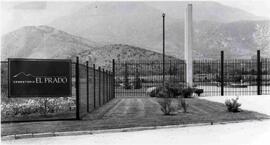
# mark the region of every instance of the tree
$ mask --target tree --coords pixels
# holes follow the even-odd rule
[[[125,64],[125,68],[124,79],[124,89],[131,89],[131,86],[129,82],[129,75],[128,70],[128,66],[129,65]]]
[[[176,75],[177,73],[177,69],[175,65],[171,66],[171,65],[170,63],[169,73],[168,71],[169,75]]]
[[[137,67],[136,66],[136,70],[134,84],[134,89],[138,89],[142,88],[142,85],[139,72]]]

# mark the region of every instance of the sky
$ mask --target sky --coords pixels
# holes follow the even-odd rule
[[[49,23],[55,19],[55,18],[67,15],[81,8],[82,6],[79,1],[75,1],[71,3],[63,5],[63,1],[68,1],[66,0],[49,0],[55,3],[47,3],[41,0],[34,0],[38,2],[32,3],[28,3],[18,2],[15,0],[8,0],[8,2],[1,0],[1,35],[27,25],[37,25]],[[257,16],[261,16],[270,19],[270,0],[207,0],[210,1],[215,1],[225,5],[241,9],[249,12]],[[22,0],[26,2],[28,0]],[[79,0],[82,1],[87,1],[85,0]],[[202,0],[196,0],[199,1],[204,1]]]
[[[229,6],[238,8],[249,12],[257,16],[260,16],[270,18],[270,0],[216,0],[216,1],[221,3],[222,4],[227,5]]]

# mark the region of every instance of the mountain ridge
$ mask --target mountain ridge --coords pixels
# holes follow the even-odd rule
[[[127,45],[123,44],[97,45],[89,45],[90,43],[95,44],[95,42],[79,37],[74,36],[62,31],[46,26],[29,26],[27,27],[23,27],[6,35],[2,36],[2,54],[1,59],[5,60],[8,58],[18,57],[29,58],[44,58],[51,59],[55,58],[70,59],[75,59],[78,55],[82,63],[88,60],[90,64],[96,64],[100,66],[107,66],[111,65],[112,59],[121,60],[121,61],[130,60],[136,60],[143,59],[147,60],[160,59],[162,58],[162,54],[134,46]],[[177,59],[170,56],[166,56],[167,59]],[[36,54],[38,53],[36,52],[44,54],[41,56]],[[21,51],[28,52],[26,53],[21,53]],[[43,33],[44,28],[47,30]],[[38,40],[45,40],[43,41],[36,41]],[[48,49],[50,45],[52,48]]]

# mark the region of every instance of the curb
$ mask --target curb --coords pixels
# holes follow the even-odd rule
[[[47,137],[66,136],[86,135],[94,134],[109,133],[125,132],[142,131],[146,130],[163,129],[175,128],[192,127],[200,126],[217,125],[222,125],[232,123],[237,123],[252,122],[263,121],[262,119],[259,119],[255,120],[246,120],[234,121],[218,122],[212,123],[214,122],[206,123],[188,124],[175,125],[159,126],[140,127],[123,128],[117,129],[109,129],[101,130],[83,131],[76,131],[60,132],[56,132],[38,133],[20,134],[16,135],[12,135],[2,136],[1,139],[2,141],[11,140],[21,139],[34,138]]]

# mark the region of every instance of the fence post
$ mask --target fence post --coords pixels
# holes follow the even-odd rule
[[[112,98],[112,72],[110,72],[109,81],[109,100],[113,99]]]
[[[108,96],[107,94],[108,98],[108,102],[110,99],[110,71],[108,69],[107,78],[107,86],[108,86],[107,91],[108,93],[107,92]]]
[[[86,81],[86,86],[87,90],[86,88],[87,102],[87,112],[89,112],[89,64],[87,60],[86,62],[86,74],[87,72],[86,78],[87,76]]]
[[[221,96],[224,96],[224,51],[221,51],[221,68],[220,75],[221,77],[220,76],[221,86]]]
[[[170,80],[168,81],[172,81],[171,76],[172,78],[172,71],[171,62],[171,58],[169,61],[169,68],[170,66],[169,71]]]
[[[260,54],[260,50],[257,50],[257,95],[261,95],[261,61]]]
[[[75,75],[76,85],[75,83],[76,87],[76,119],[79,120],[80,120],[80,84],[79,69],[79,57],[76,57],[76,69],[75,67],[76,71],[76,77]]]
[[[102,80],[103,86],[103,90],[102,93],[103,91],[102,102],[102,106],[104,104],[105,100],[105,71],[103,67],[102,72]]]
[[[163,88],[165,84],[165,13],[162,14],[163,20]]]
[[[99,80],[99,108],[101,105],[101,69],[102,68],[98,67],[98,71],[99,75],[98,74]]]
[[[114,99],[115,97],[115,61],[113,58],[112,62],[112,66],[113,70],[112,68],[113,76],[112,85],[113,89],[112,87],[112,94]]]
[[[108,75],[109,71],[106,70],[106,101],[107,103],[109,99],[108,98],[108,92],[109,88],[108,81]]]
[[[105,70],[104,73],[104,82],[105,92],[104,90],[105,94],[104,97],[105,95],[104,99],[106,101],[104,101],[106,104],[107,100],[107,70]]]
[[[93,64],[93,89],[94,87],[93,91],[94,103],[93,101],[94,105],[94,110],[96,107],[96,73],[95,64]]]

